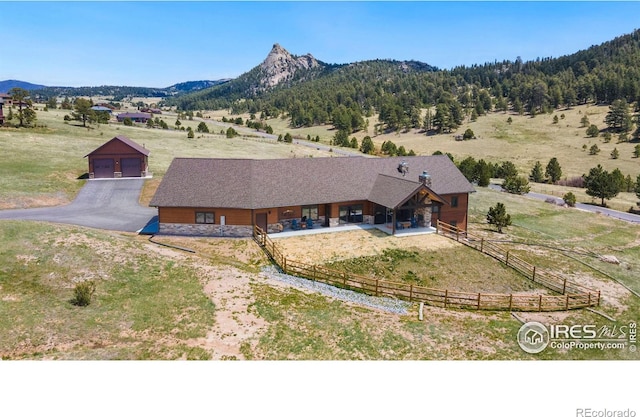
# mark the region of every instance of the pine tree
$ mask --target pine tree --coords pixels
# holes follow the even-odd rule
[[[544,182],[544,178],[545,176],[541,163],[537,160],[536,163],[533,168],[530,175],[530,180],[537,183],[541,183]]]
[[[552,184],[560,180],[562,176],[562,170],[557,158],[553,157],[547,165],[545,170],[545,174],[549,179]]]
[[[490,207],[487,215],[487,219],[488,223],[494,225],[499,233],[503,233],[502,229],[507,226],[511,225],[511,219],[510,215],[506,213],[506,209],[503,203],[498,202],[495,207]]]

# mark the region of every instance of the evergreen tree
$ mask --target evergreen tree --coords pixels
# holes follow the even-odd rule
[[[19,127],[27,127],[36,121],[36,114],[32,107],[32,102],[30,98],[30,93],[26,90],[18,87],[14,87],[9,91],[9,95],[11,95],[13,102],[18,105],[18,111],[16,116],[19,121]]]
[[[496,226],[498,232],[501,233],[503,232],[503,228],[508,226],[512,224],[510,215],[506,213],[506,209],[503,203],[498,202],[495,207],[490,207],[487,216],[487,220],[489,224]]]
[[[545,174],[549,179],[552,184],[560,180],[562,176],[562,170],[557,158],[553,157],[549,162],[546,167]]]
[[[197,128],[197,132],[200,133],[210,133],[209,129],[207,125],[204,121],[202,121],[198,124]]]
[[[610,129],[617,131],[628,132],[631,128],[632,123],[628,103],[623,99],[616,99],[610,106],[610,110],[605,118],[605,122]]]
[[[496,175],[494,175],[498,178],[507,179],[505,178],[513,177],[517,176],[518,172],[518,171],[515,165],[510,161],[504,161],[497,169]]]
[[[541,183],[544,182],[545,175],[541,164],[538,160],[536,162],[531,172],[530,176],[530,180],[537,183]]]
[[[612,159],[618,159],[619,157],[619,151],[616,149],[618,148],[614,148],[610,154]]]
[[[599,134],[599,130],[597,126],[592,124],[592,125],[589,126],[586,131],[586,135],[589,137],[597,137]]]
[[[508,192],[514,194],[518,194],[522,195],[528,193],[530,190],[529,182],[525,177],[521,176],[514,176],[506,179],[501,187]]]
[[[375,152],[375,147],[373,142],[370,136],[365,136],[362,141],[360,148],[360,151],[365,154],[374,154]]]
[[[612,175],[601,167],[601,165],[597,165],[597,167],[591,169],[587,175],[583,175],[584,183],[586,189],[586,193],[590,196],[600,198],[602,207],[605,205],[604,199],[610,199],[616,196],[619,192],[618,184]]]

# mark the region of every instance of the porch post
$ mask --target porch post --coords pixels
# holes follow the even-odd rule
[[[392,220],[392,235],[395,235],[396,231],[396,211],[397,210],[393,209]]]

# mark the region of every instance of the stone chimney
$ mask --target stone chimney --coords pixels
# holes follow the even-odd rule
[[[432,181],[431,177],[425,169],[419,176],[419,182],[423,184],[428,187],[431,187],[432,183]]]

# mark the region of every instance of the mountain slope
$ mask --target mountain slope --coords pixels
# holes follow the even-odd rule
[[[44,88],[45,86],[17,80],[5,80],[0,82],[0,93],[6,93],[13,88],[21,88],[27,90],[34,90]]]

